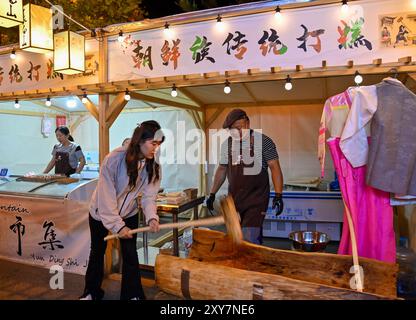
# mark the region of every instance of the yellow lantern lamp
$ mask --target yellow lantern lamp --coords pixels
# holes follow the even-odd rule
[[[53,34],[52,13],[50,9],[28,3],[23,8],[23,25],[19,25],[20,39],[20,48],[24,50],[39,53],[46,53],[53,50]]]
[[[10,28],[18,25],[23,23],[23,0],[0,0],[0,27]]]
[[[54,34],[54,71],[61,73],[70,75],[85,72],[85,38],[84,36],[71,31],[64,31],[59,33]]]

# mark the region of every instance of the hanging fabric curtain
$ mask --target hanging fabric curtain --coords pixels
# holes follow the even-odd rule
[[[0,0],[0,27],[10,28],[18,25],[23,23],[23,0]]]
[[[84,36],[71,31],[63,31],[54,35],[54,71],[70,75],[79,73],[83,73],[85,70],[85,38]]]
[[[23,24],[19,26],[19,32],[20,48],[24,50],[39,53],[45,53],[53,51],[53,34],[52,13],[50,9],[28,3],[23,8]]]

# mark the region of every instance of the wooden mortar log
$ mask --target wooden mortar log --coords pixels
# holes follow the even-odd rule
[[[257,245],[244,241],[236,248],[227,235],[221,232],[201,229],[193,229],[193,244],[189,255],[190,259],[246,270],[278,275],[294,279],[341,288],[350,289],[350,283],[354,274],[349,272],[353,264],[351,256],[322,253],[311,253],[274,249]],[[360,258],[360,264],[363,268],[364,274],[364,292],[391,297],[397,297],[397,290],[396,286],[398,266],[394,264],[386,263],[371,259]]]
[[[155,267],[156,285],[164,292],[188,299],[221,300],[255,300],[259,299],[270,300],[329,300],[371,300],[388,299],[388,297],[358,292],[354,290],[334,287],[298,280],[276,275],[244,270],[187,259],[164,255],[157,255]]]

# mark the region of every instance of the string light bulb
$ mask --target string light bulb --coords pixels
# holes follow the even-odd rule
[[[172,38],[173,33],[168,22],[165,22],[164,29],[164,35],[168,38]]]
[[[217,23],[216,21],[216,27],[217,31],[221,31],[220,32],[224,30],[224,21],[223,23],[222,18],[220,14],[218,14],[216,19]]]
[[[276,19],[280,20],[282,16],[280,6],[277,6],[275,10],[275,15]]]
[[[45,102],[45,104],[48,108],[49,107],[51,106],[51,101],[50,96],[47,96],[47,98]]]
[[[83,104],[87,104],[88,100],[86,92],[84,90],[83,96],[81,100],[81,101]]]
[[[172,87],[171,94],[172,97],[177,97],[178,94],[177,89],[175,85],[175,83]]]
[[[346,0],[342,0],[342,5],[341,9],[344,14],[348,12],[349,7],[348,5],[348,1]]]
[[[129,89],[126,89],[124,99],[127,101],[129,101],[131,98],[130,94],[128,90]]]
[[[359,85],[363,82],[363,78],[362,76],[358,71],[358,69],[355,73],[354,82],[357,84],[355,85]]]
[[[291,77],[288,74],[287,76],[285,85],[285,89],[288,91],[292,90],[293,86]]]
[[[224,88],[224,92],[225,94],[229,94],[231,91],[230,82],[227,80],[226,80]]]
[[[77,104],[75,100],[71,98],[71,99],[68,100],[66,104],[68,108],[75,108]]]
[[[13,49],[10,54],[10,58],[13,60],[16,59],[16,51],[17,50]]]
[[[18,109],[20,108],[20,104],[18,99],[15,99],[15,103],[14,106],[17,110]]]
[[[119,33],[118,38],[118,40],[121,44],[124,40],[124,34],[122,30],[120,30]]]

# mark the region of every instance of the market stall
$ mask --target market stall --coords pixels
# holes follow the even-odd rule
[[[287,185],[297,186],[321,176],[325,179],[308,190],[285,190],[284,195],[288,204],[283,215],[276,219],[270,212],[265,227],[270,235],[287,236],[288,232],[300,228],[309,228],[333,233],[333,239],[339,239],[345,206],[339,191],[331,191],[329,185],[334,179],[334,167],[327,151],[322,168],[317,159],[318,138],[323,107],[327,99],[357,85],[372,85],[380,82],[386,77],[397,77],[407,88],[414,89],[416,82],[414,58],[415,48],[412,34],[415,8],[412,1],[375,0],[349,1],[348,10],[339,1],[320,0],[308,2],[298,1],[263,2],[105,27],[92,37],[85,33],[87,40],[95,49],[95,63],[101,67],[89,78],[73,76],[42,83],[32,83],[27,87],[13,82],[16,69],[14,64],[1,56],[4,70],[11,70],[10,81],[1,86],[1,100],[46,99],[48,95],[63,96],[70,94],[79,97],[96,95],[96,102],[88,100],[85,105],[98,132],[100,162],[110,150],[110,128],[128,112],[126,97],[143,102],[152,109],[179,108],[200,132],[189,137],[175,132],[185,143],[173,162],[173,169],[167,179],[174,179],[179,168],[186,168],[179,160],[194,141],[192,174],[186,176],[198,186],[200,196],[208,192],[214,169],[218,162],[219,146],[210,130],[220,129],[226,115],[233,107],[247,110],[253,128],[260,129],[276,141]],[[92,132],[91,128],[83,128],[81,139]],[[414,235],[409,234],[410,246],[415,246]],[[276,226],[285,224],[285,230],[278,230]],[[402,25],[409,30],[404,38]],[[124,38],[118,40],[121,31]],[[169,146],[177,146],[176,140]]]

